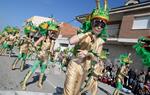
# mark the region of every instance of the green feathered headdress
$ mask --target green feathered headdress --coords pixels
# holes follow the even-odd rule
[[[107,59],[109,54],[110,54],[108,50],[103,49],[100,54],[99,57],[100,59],[105,60]]]
[[[133,62],[130,57],[130,53],[128,54],[121,54],[119,58],[120,63],[121,65],[125,65],[133,63]]]
[[[59,31],[58,26],[58,24],[56,22],[52,21],[47,21],[49,22],[44,22],[39,25],[39,29],[41,34],[43,35],[47,35],[48,31],[53,30],[51,31],[58,32]]]
[[[56,32],[60,31],[58,29],[58,24],[56,22],[48,21],[49,26],[48,29],[49,30],[51,30]]]
[[[20,31],[21,30],[17,27],[13,27],[13,32],[15,33],[19,33]]]
[[[6,26],[3,31],[3,32],[12,33],[13,32],[13,28],[10,26]]]
[[[91,21],[96,18],[101,19],[106,23],[108,22],[109,18],[109,12],[107,4],[107,0],[104,0],[104,8],[100,8],[100,0],[96,0],[97,8],[93,10],[91,14],[88,16],[87,17],[86,21],[84,22],[81,28],[83,31],[82,33],[85,33],[90,31],[91,29],[92,31]],[[101,37],[105,42],[108,37],[108,34],[106,30],[107,30],[107,24],[103,29],[98,36],[99,37]]]
[[[93,10],[93,11],[90,16],[89,19],[92,20],[96,18],[104,20],[106,23],[109,21],[109,11],[107,3],[107,0],[104,0],[104,6],[102,9],[100,6],[100,0],[96,0],[96,2],[97,8]]]
[[[30,22],[26,25],[25,25],[24,29],[24,33],[27,34],[29,34],[31,32],[37,32],[38,28],[35,26],[34,26],[32,22]]]
[[[20,29],[16,27],[15,27],[8,26],[4,28],[3,33],[6,32],[9,34],[15,34],[20,32]]]
[[[136,53],[142,57],[142,61],[143,65],[150,67],[150,37],[140,37],[138,40],[137,45],[136,43],[133,47],[136,51]]]
[[[59,52],[61,51],[61,47],[56,47],[58,48],[54,51]]]

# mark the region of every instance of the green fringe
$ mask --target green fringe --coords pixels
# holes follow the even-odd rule
[[[144,43],[141,43],[141,39],[142,40],[146,38],[142,37],[138,40],[138,43],[132,47],[136,50],[136,52],[137,54],[142,57],[142,61],[143,65],[150,67],[150,52],[148,51],[144,48],[143,47]]]

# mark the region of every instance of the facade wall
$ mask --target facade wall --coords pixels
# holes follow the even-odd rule
[[[119,38],[138,38],[142,36],[146,36],[150,35],[150,29],[132,29],[132,27],[135,15],[139,15],[142,14],[143,15],[148,13],[144,11],[137,11],[135,12],[131,13],[133,14],[129,13],[126,13],[125,17],[124,15],[123,17],[121,26],[119,36]]]
[[[132,47],[134,45],[130,45],[118,44],[106,44],[104,47],[104,48],[109,49],[110,54],[108,58],[110,61],[111,59],[111,62],[115,64],[116,59],[118,59],[120,54],[131,53],[131,58],[132,56],[133,62],[135,64],[131,64],[132,69],[133,68],[137,68],[135,69],[141,70],[145,69],[146,71],[147,67],[143,66],[141,57],[137,55],[135,51]]]
[[[65,37],[59,36],[57,40],[56,39],[54,49],[58,49],[56,48],[61,47],[61,50],[63,50],[69,47],[73,47],[75,45],[70,45],[69,40],[69,38]]]

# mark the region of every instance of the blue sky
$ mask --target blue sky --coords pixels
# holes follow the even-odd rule
[[[76,16],[83,14],[88,13],[92,11],[96,4],[95,5],[95,0],[0,0],[0,29],[1,31],[3,27],[9,25],[15,26],[19,26],[19,27],[23,26],[23,24],[24,20],[33,16],[43,16],[48,17],[52,15],[60,22],[68,22],[73,25],[78,26],[80,25],[79,22],[75,21],[76,20],[72,21],[75,17]],[[108,0],[109,6],[111,8],[122,6],[125,4],[123,3],[127,1],[125,0]]]

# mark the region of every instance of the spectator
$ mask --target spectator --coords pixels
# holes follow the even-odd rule
[[[134,82],[137,76],[134,69],[132,70],[131,68],[130,71],[128,73],[129,78],[128,81],[128,85],[131,89],[132,88],[133,82],[133,80]]]
[[[150,71],[148,71],[145,77],[145,83],[147,83],[147,81],[150,81]]]
[[[113,80],[115,79],[117,71],[118,68],[114,65],[112,67],[111,76]]]
[[[143,71],[142,71],[139,76],[138,79],[139,83],[141,88],[143,88],[143,87],[145,80],[145,75]]]
[[[145,95],[150,95],[150,81],[148,80],[147,80],[144,86],[144,89]]]
[[[145,73],[142,71],[138,77],[138,81],[136,91],[137,89],[136,93],[137,91],[139,95],[143,95],[144,84],[145,80]]]
[[[150,72],[150,67],[148,67],[148,72]]]

